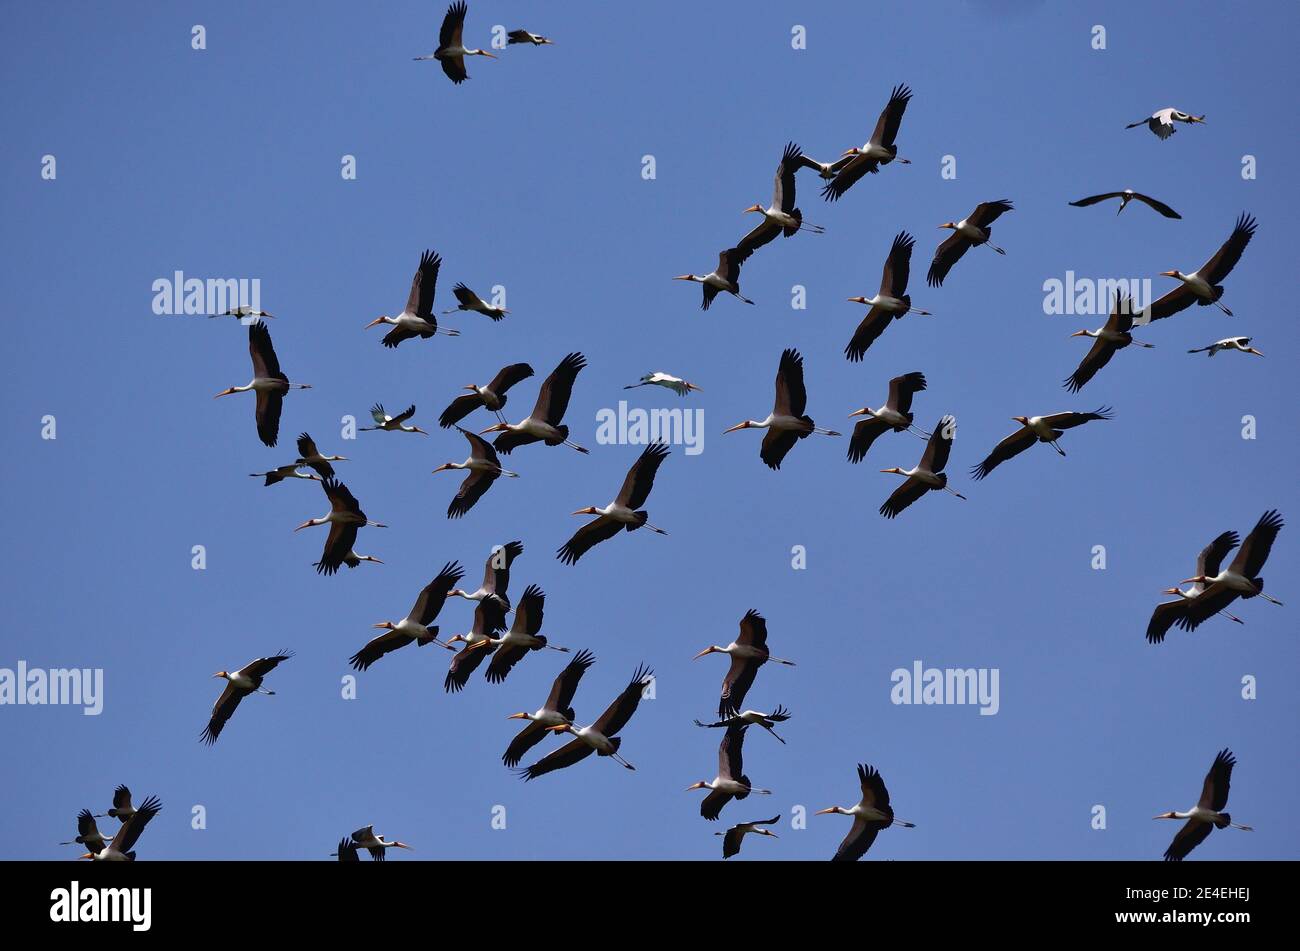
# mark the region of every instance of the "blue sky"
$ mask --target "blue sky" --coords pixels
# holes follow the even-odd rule
[[[1297,440],[1287,401],[1298,337],[1284,278],[1294,270],[1290,114],[1296,8],[1273,2],[1245,17],[1221,4],[1004,4],[717,4],[471,3],[466,40],[486,47],[495,23],[553,35],[557,45],[473,60],[459,89],[429,62],[444,4],[8,5],[4,11],[3,294],[8,328],[0,425],[9,542],[0,553],[6,608],[0,667],[103,667],[106,707],[97,718],[70,707],[0,707],[0,746],[10,767],[0,857],[62,858],[79,808],[104,809],[117,782],[165,802],[139,847],[148,859],[323,858],[340,836],[366,823],[416,845],[415,858],[718,858],[717,832],[733,822],[856,802],[855,763],[876,764],[913,829],[882,833],[868,859],[1159,858],[1176,828],[1148,817],[1192,805],[1216,750],[1237,752],[1230,811],[1258,832],[1214,834],[1193,858],[1296,859],[1300,850],[1293,813],[1300,697],[1286,672],[1296,669]],[[490,546],[516,537],[526,544],[511,587],[542,586],[552,642],[596,652],[575,704],[589,723],[644,661],[658,671],[657,689],[622,735],[636,774],[596,759],[524,786],[498,762],[517,725],[505,715],[541,704],[563,656],[528,656],[505,683],[444,694],[445,651],[404,649],[361,675],[358,700],[339,698],[347,658],[451,558],[476,576]],[[529,446],[508,459],[523,478],[499,483],[463,521],[444,518],[459,477],[429,471],[466,453],[459,434],[338,436],[341,416],[413,403],[427,425],[463,385],[523,359],[539,371],[512,396],[511,419],[523,417],[540,379],[571,349],[588,355],[566,421],[592,454]],[[775,474],[758,461],[758,435],[721,430],[770,410],[778,354],[792,345],[805,353],[811,416],[848,434],[850,410],[882,401],[890,376],[922,370],[917,424],[958,417],[951,478],[968,502],[934,493],[890,523],[875,512],[897,481],[876,469],[916,464],[921,441],[890,434],[856,467],[843,460],[847,439],[808,438]],[[1056,276],[1149,277],[1203,263],[1246,209],[1260,228],[1226,287],[1234,318],[1197,307],[1140,334],[1157,349],[1124,351],[1077,397],[1060,388],[1087,348],[1068,334],[1101,318],[1044,315],[1042,282]],[[748,262],[741,283],[756,307],[721,298],[707,314],[674,274],[704,271],[755,222],[740,209],[769,199],[773,169],[788,138],[823,160],[866,140],[893,84],[913,87],[896,163],[828,206],[801,175],[800,206],[826,233],[776,241]],[[642,388],[632,403],[704,408],[705,452],[668,458],[647,507],[669,536],[623,535],[567,568],[552,553],[580,523],[569,511],[612,498],[639,446],[593,446],[597,415],[648,369],[666,369],[705,388],[687,400]],[[748,737],[746,773],[775,794],[728,806],[715,826],[684,787],[715,775],[718,734],[690,724],[714,711],[725,660],[689,658],[708,643],[726,644],[749,607],[768,617],[772,649],[799,666],[764,668],[746,706],[792,708],[783,747],[764,734]],[[1142,637],[1152,607],[1212,537],[1278,507],[1289,519],[1264,573],[1285,607],[1237,602],[1245,627],[1218,620],[1152,648]],[[153,315],[151,282],[178,269],[197,277],[257,277],[284,369],[315,388],[287,398],[278,450],[256,441],[250,396],[210,397],[250,378],[244,330],[233,322]],[[320,490],[303,482],[264,488],[245,474],[288,462],[300,429],[315,436],[372,517],[393,527],[364,532],[359,547],[387,562],[324,579],[312,570],[324,533],[289,530],[326,509]],[[442,253],[441,310],[455,281],[509,289],[509,319],[451,318],[463,335],[383,349],[365,322],[400,309],[421,250]],[[903,228],[917,235],[912,299],[940,316],[898,321],[857,365],[841,355],[862,311],[844,298],[875,293],[890,240]],[[913,664],[1000,670],[1000,711],[892,705],[890,672]],[[1065,460],[1038,446],[977,485],[964,473],[1015,426],[1008,417],[1114,404],[1117,418],[1067,434]],[[1003,196],[1017,205],[994,229],[1007,257],[972,250],[938,290],[922,281],[941,223]],[[208,676],[284,647],[297,650],[208,750],[197,739],[221,685]],[[850,820],[822,816],[746,846],[740,859],[829,858]],[[1127,186],[1156,195],[1184,215],[1170,222],[1142,207],[1070,209],[1069,199]],[[1169,104],[1209,117],[1166,142],[1123,126]],[[1268,356],[1191,357],[1185,351],[1240,332]],[[445,632],[467,630],[472,608],[457,600],[438,619]],[[190,49],[191,25],[206,26],[207,50]],[[808,49],[791,50],[793,24],[807,27]],[[343,155],[357,156],[357,180],[339,177]],[[1106,831],[1089,828],[1094,804],[1107,807]],[[1090,48],[1093,24],[1107,27],[1107,50]],[[1258,677],[1258,699],[1241,699],[1242,677]],[[790,308],[794,284],[807,287],[807,310]],[[57,440],[40,439],[43,416],[57,418]],[[209,567],[191,570],[191,546],[202,544]],[[657,178],[641,179],[641,156],[656,156]],[[957,179],[940,178],[942,156],[956,156]],[[1091,569],[1093,545],[1106,546],[1107,570]],[[1241,439],[1242,416],[1257,418],[1258,438]],[[194,804],[206,807],[207,829],[189,827]],[[45,154],[57,158],[57,180],[39,176]],[[1258,178],[1242,180],[1245,154],[1257,156]]]

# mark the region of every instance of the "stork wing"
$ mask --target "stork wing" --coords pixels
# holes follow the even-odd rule
[[[444,57],[439,60],[441,66],[446,76],[453,81],[454,84],[459,84],[468,78],[463,56],[458,56],[454,57]]]
[[[573,352],[566,356],[544,382],[541,388],[532,414],[534,418],[542,419],[553,425],[558,425],[567,410],[576,376],[587,364],[584,356],[579,352]]]
[[[804,414],[806,407],[806,393],[803,370],[803,358],[796,349],[786,349],[782,354],[775,382],[775,414],[798,417]]]
[[[1275,510],[1270,510],[1263,515],[1246,538],[1231,565],[1232,570],[1248,578],[1256,578],[1262,569],[1270,553],[1272,545],[1284,523],[1279,513]]]
[[[585,649],[578,652],[556,678],[544,707],[546,709],[568,714],[576,690],[583,675],[594,662],[594,654]]]
[[[1257,227],[1254,217],[1243,212],[1239,217],[1232,233],[1215,254],[1196,272],[1212,284],[1216,284],[1223,280],[1232,270],[1239,260]]]
[[[793,430],[778,430],[769,428],[761,442],[760,457],[764,463],[774,470],[778,470],[784,458],[797,442],[801,435]]]
[[[903,115],[912,95],[911,89],[904,84],[898,84],[891,92],[891,97],[879,117],[871,138],[871,142],[887,147],[893,145],[899,129]]]
[[[395,424],[401,424],[412,418],[416,410],[415,404],[413,404],[401,413],[391,418],[391,422]]]
[[[928,441],[920,463],[923,468],[935,473],[941,473],[946,466],[955,434],[955,420],[950,416],[944,416],[936,425]]]
[[[1207,838],[1213,827],[1211,823],[1193,819],[1189,819],[1178,832],[1162,857],[1167,861],[1181,861],[1198,845]]]
[[[759,223],[738,242],[737,248],[747,256],[759,248],[771,242],[781,233],[782,227],[770,219],[764,217]]]
[[[328,575],[335,574],[344,562],[346,556],[352,551],[359,530],[357,524],[346,524],[331,522],[328,536],[320,560],[316,564],[318,573]]]
[[[263,444],[269,447],[273,447],[277,444],[279,426],[283,402],[283,393],[271,391],[259,390],[256,393],[255,418],[257,431],[259,438]]]
[[[889,394],[886,405],[900,413],[907,414],[910,410],[914,394],[927,389],[927,383],[923,374],[916,371],[890,379]]]
[[[446,601],[448,594],[463,577],[463,569],[456,560],[445,564],[440,571],[421,591],[409,614],[411,619],[426,627],[436,618]]]
[[[896,517],[900,512],[925,495],[929,488],[926,484],[917,479],[909,477],[898,487],[880,507],[879,511],[881,515],[891,519]]]
[[[125,809],[131,809],[132,805],[131,800],[131,793],[128,787],[124,785],[120,785],[115,788],[112,802],[114,809],[120,810]]]
[[[1198,806],[1218,812],[1224,809],[1228,802],[1231,774],[1236,761],[1231,751],[1226,748],[1219,752],[1205,778]]]
[[[728,726],[720,744],[718,754],[718,775],[723,778],[739,781],[743,775],[743,742],[747,725]]]
[[[985,228],[1006,212],[1013,210],[1013,205],[1009,200],[1003,199],[998,201],[980,203],[967,219],[968,223]]]
[[[273,656],[258,658],[244,667],[239,672],[246,675],[259,678],[263,677],[273,670],[282,662],[293,656],[293,651],[282,651]]]
[[[608,516],[601,516],[580,527],[557,552],[557,556],[564,564],[576,564],[581,557],[595,545],[614,537],[622,530],[623,524]]]
[[[796,198],[796,190],[795,175],[802,156],[801,149],[794,142],[789,142],[784,149],[782,159],[777,168],[774,184],[773,205],[788,215],[795,210]]]
[[[1148,308],[1150,321],[1169,317],[1191,306],[1197,299],[1188,286],[1181,283],[1175,288],[1152,303]]]
[[[1019,430],[1006,437],[997,444],[992,452],[980,463],[971,469],[972,477],[977,481],[984,479],[999,465],[1030,448],[1035,442],[1037,438],[1029,428],[1022,426]]]
[[[318,456],[319,452],[312,438],[305,432],[299,436],[297,443],[300,461],[308,457]],[[310,463],[310,467],[323,478],[329,478],[335,476],[335,471],[329,461],[321,461]]]
[[[274,349],[269,331],[264,322],[259,321],[249,326],[249,349],[255,378],[270,378],[288,380],[282,372]]]
[[[476,392],[457,397],[448,405],[439,418],[439,427],[448,428],[457,424],[474,410],[483,405],[483,398]]]
[[[468,645],[453,656],[444,683],[445,692],[458,692],[463,689],[469,678],[486,657],[493,653],[495,649],[485,642],[479,642],[473,645]]]
[[[474,506],[500,476],[499,472],[479,470],[472,470],[462,482],[455,497],[449,504],[446,516],[450,519],[460,518]]]
[[[627,724],[638,707],[643,691],[653,679],[653,672],[642,664],[636,670],[630,682],[593,725],[593,729],[608,738],[613,737]]]
[[[418,268],[413,277],[405,311],[426,320],[432,320],[436,284],[441,262],[440,256],[434,252],[427,250],[422,254]]]
[[[524,781],[529,781],[547,773],[576,764],[594,752],[593,748],[582,739],[574,738],[570,742],[548,754],[536,763],[521,771]]]
[[[1096,373],[1108,363],[1118,348],[1118,344],[1101,337],[1094,339],[1091,347],[1076,369],[1064,382],[1064,387],[1071,393],[1077,392],[1093,378]]]
[[[508,602],[507,595],[511,566],[514,560],[523,553],[524,547],[520,541],[516,540],[494,549],[486,561],[483,583],[485,589],[492,592]]]
[[[1133,192],[1132,197],[1146,204],[1164,217],[1172,219],[1181,219],[1181,215],[1176,212],[1169,206],[1149,196],[1137,192]]]
[[[528,363],[517,363],[502,368],[488,385],[488,389],[499,396],[503,395],[512,387],[523,380],[533,376],[535,371]]]
[[[537,722],[531,721],[519,732],[511,742],[502,757],[503,764],[510,768],[516,767],[526,753],[539,743],[547,736],[548,730]]]
[[[753,684],[762,661],[755,658],[747,658],[733,657],[722,685],[718,717],[725,719],[740,714],[746,695]]]
[[[848,447],[847,456],[850,462],[857,463],[863,459],[874,442],[878,437],[892,428],[889,424],[875,417],[869,417],[855,425]]]
[[[439,48],[456,47],[462,46],[462,30],[467,11],[467,5],[465,0],[458,0],[449,6],[440,29],[439,40]]]
[[[910,259],[915,240],[910,234],[905,231],[899,233],[894,240],[884,266],[880,288],[880,294],[900,298],[905,295],[910,275]]]
[[[927,274],[927,285],[934,287],[942,286],[944,280],[953,266],[967,251],[972,246],[969,240],[956,231],[938,246]]]
[[[143,831],[145,827],[161,809],[161,802],[155,797],[151,796],[143,802],[140,808],[120,827],[112,842],[112,848],[116,851],[124,853],[132,850]]]
[[[862,360],[867,350],[891,323],[894,315],[881,307],[872,307],[858,326],[844,351],[846,358],[852,362],[858,362]]]
[[[648,445],[627,473],[625,480],[616,498],[617,504],[636,510],[644,504],[652,488],[657,469],[671,452],[663,442],[653,442]]]
[[[739,633],[736,639],[736,643],[743,646],[750,646],[758,648],[766,648],[768,633],[765,618],[754,609],[749,609],[739,623]]]
[[[1042,417],[1045,422],[1053,428],[1064,430],[1078,427],[1090,421],[1112,419],[1114,414],[1110,407],[1101,407],[1096,411],[1084,413],[1076,412],[1068,412],[1053,414]]]
[[[854,184],[869,173],[877,173],[879,166],[877,160],[864,154],[857,154],[848,157],[848,161],[843,165],[833,179],[824,185],[821,192],[823,198],[828,201],[836,201]]]
[[[369,641],[349,659],[350,666],[359,671],[366,671],[380,658],[411,643],[412,638],[403,633],[389,630],[383,633]]]
[[[525,591],[518,604],[512,628],[513,632],[536,636],[542,628],[544,613],[545,593],[536,585],[530,585]]]
[[[709,792],[702,801],[700,810],[701,816],[707,820],[713,821],[717,820],[723,807],[733,799],[733,793],[714,789]]]
[[[484,675],[489,683],[502,683],[516,664],[529,652],[528,648],[512,644],[498,647]]]
[[[877,822],[871,822],[855,816],[853,825],[850,831],[842,841],[831,861],[844,862],[857,861],[869,850],[882,826]]]
[[[453,293],[459,303],[465,308],[475,308],[483,305],[483,301],[478,296],[475,292],[462,282],[459,282],[453,288]]]
[[[208,724],[201,735],[201,741],[207,745],[211,745],[216,742],[225,724],[233,714],[245,694],[239,690],[231,683],[227,682],[214,707]]]
[[[861,791],[863,804],[883,812],[891,812],[889,793],[878,770],[866,764],[859,764],[857,768]]]
[[[1103,201],[1115,198],[1122,198],[1125,193],[1117,191],[1090,196],[1074,201],[1068,202],[1069,205],[1077,207],[1085,207],[1093,205]],[[1135,192],[1133,197],[1138,197]]]
[[[541,437],[518,431],[508,430],[500,433],[493,441],[494,448],[500,453],[508,455],[516,448],[541,441]]]
[[[1157,605],[1149,621],[1146,633],[1146,640],[1150,643],[1155,644],[1162,643],[1172,625],[1187,614],[1189,603],[1185,598],[1179,597],[1172,601],[1163,602]]]
[[[1202,550],[1197,559],[1197,575],[1213,576],[1219,574],[1222,561],[1232,549],[1240,543],[1240,536],[1234,531],[1227,531],[1218,536]]]

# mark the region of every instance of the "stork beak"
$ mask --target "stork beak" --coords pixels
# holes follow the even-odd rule
[[[702,788],[706,787],[704,782],[697,782],[689,786],[683,791],[692,791],[696,789]]]
[[[679,275],[672,278],[674,280],[690,280],[693,275]]]
[[[383,316],[376,318],[366,325],[364,329],[368,329],[384,322]]]
[[[435,473],[449,469],[452,465],[449,463],[445,463],[431,471]]]
[[[762,829],[757,830],[762,834],[772,837],[778,837],[776,834],[768,830]]]
[[[311,527],[313,521],[309,520],[296,527],[293,531],[295,532],[302,529],[307,527]]]
[[[510,715],[506,719],[527,719],[529,714],[521,712]]]
[[[214,399],[233,394],[235,392],[234,388],[228,388],[214,395]]]
[[[849,414],[849,418],[853,418],[858,416],[869,415],[870,411],[868,407],[864,407],[860,409]]]
[[[851,147],[846,149],[841,153],[841,157],[843,157],[855,154],[859,151],[857,147]]]
[[[1254,348],[1249,348],[1247,352],[1260,356],[1264,356],[1261,352]]]
[[[1175,587],[1169,587],[1171,588],[1162,589],[1161,593],[1166,594],[1172,595],[1180,593],[1180,589]]]
[[[762,211],[762,207],[757,204],[750,206],[743,210],[743,213],[760,212]]]
[[[225,671],[219,671],[213,673],[212,678],[222,677]]]
[[[499,58],[495,55],[486,51],[480,51],[482,55],[488,58],[496,59]]]
[[[1086,336],[1086,330],[1078,330],[1068,336],[1072,337]]]
[[[505,424],[497,423],[479,432],[479,434],[483,435],[494,432],[505,431]]]
[[[463,387],[463,389],[469,390],[477,392],[477,387],[472,384]]]
[[[847,299],[848,302],[852,302],[862,304],[866,304],[867,302],[864,296],[858,296],[856,297],[852,297]]]
[[[693,660],[707,655],[713,652],[713,647],[708,647],[701,651],[691,659]]]
[[[546,728],[548,731],[557,732],[564,732],[569,729],[569,725],[565,724],[561,724]]]
[[[413,426],[411,431],[421,434],[428,435],[430,434],[423,430],[418,427]]]
[[[93,859],[94,857],[93,853],[87,852],[79,856],[78,855],[78,859]]]
[[[813,815],[829,814],[833,814],[835,811],[835,807],[829,807],[818,811]]]
[[[413,846],[403,843],[397,841],[393,841],[392,846],[408,850],[414,850]]]
[[[379,629],[385,629],[389,627],[388,622],[378,622],[373,624],[372,623],[372,628]]]
[[[1205,115],[1198,117],[1192,117],[1193,121],[1197,123],[1205,123]]]
[[[1176,270],[1169,270],[1160,272],[1161,276],[1176,277],[1178,273]]]
[[[377,564],[383,564],[385,563],[381,560],[372,556],[369,556],[369,560]]]
[[[737,424],[725,430],[723,434],[726,434],[735,431],[743,429],[748,428],[748,421]]]

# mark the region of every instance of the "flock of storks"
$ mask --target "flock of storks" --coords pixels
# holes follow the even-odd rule
[[[530,584],[515,604],[508,595],[510,573],[525,546],[514,540],[491,550],[478,588],[461,588],[464,568],[449,561],[421,591],[406,616],[373,624],[380,632],[349,659],[358,673],[405,646],[435,644],[452,652],[443,687],[449,694],[464,690],[479,666],[489,683],[501,683],[529,653],[551,650],[571,654],[540,708],[511,715],[526,722],[501,757],[527,781],[573,765],[594,753],[634,770],[620,750],[623,730],[654,679],[649,668],[640,665],[600,717],[586,727],[577,723],[572,700],[595,655],[549,643],[542,631],[546,593]],[[563,445],[585,454],[563,421],[575,382],[587,360],[576,351],[565,356],[540,386],[532,412],[516,424],[503,415],[512,389],[535,375],[528,363],[504,366],[487,385],[466,385],[437,418],[439,427],[460,432],[468,442],[469,458],[433,469],[468,473],[448,507],[447,518],[464,517],[500,477],[516,477],[499,459],[528,444]],[[734,246],[721,251],[715,271],[675,278],[701,284],[705,311],[723,291],[742,301],[739,271],[755,251],[780,237],[826,230],[806,222],[795,203],[797,173],[809,168],[823,180],[822,196],[837,202],[860,180],[901,159],[895,142],[913,92],[901,84],[894,88],[869,140],[831,163],[817,162],[790,142],[778,163],[772,202],[745,208],[763,219]],[[751,726],[785,744],[774,728],[792,716],[782,705],[765,712],[742,705],[763,664],[792,665],[769,652],[766,620],[752,609],[744,615],[734,642],[706,647],[697,657],[721,652],[730,658],[715,722],[694,721],[701,728],[722,729],[717,776],[688,787],[709,790],[699,808],[704,819],[717,820],[727,803],[769,793],[745,776],[741,749]],[[1217,615],[1242,623],[1226,610],[1237,598],[1280,602],[1263,591],[1262,567],[1283,523],[1277,511],[1268,511],[1242,541],[1236,531],[1223,531],[1200,554],[1188,589],[1167,588],[1175,598],[1154,608],[1146,639],[1159,644],[1174,625],[1190,632]],[[915,424],[912,400],[928,386],[922,372],[893,377],[883,405],[862,407],[848,443],[848,462],[860,463],[883,434],[910,432],[927,443],[915,467],[881,469],[904,480],[879,508],[892,519],[933,490],[961,497],[945,474],[957,424],[944,414],[928,432]],[[1221,248],[1196,272],[1165,271],[1179,286],[1143,309],[1117,293],[1104,327],[1074,333],[1093,339],[1092,347],[1064,386],[1077,393],[1123,348],[1150,346],[1131,337],[1136,316],[1158,321],[1196,304],[1224,307],[1222,282],[1239,260],[1256,227],[1244,213]],[[347,457],[322,453],[308,433],[301,434],[296,459],[256,475],[267,487],[292,478],[320,482],[331,509],[297,527],[330,526],[316,569],[326,575],[381,559],[354,551],[360,528],[385,526],[369,519],[333,467]],[[573,513],[594,516],[556,552],[562,563],[574,564],[597,544],[643,528],[662,535],[643,508],[668,448],[652,442],[633,463],[614,501]],[[808,417],[802,355],[790,348],[779,357],[772,413],[725,430],[765,429],[760,458],[774,471],[799,440],[813,434],[840,436]],[[216,395],[255,392],[257,435],[267,447],[277,446],[284,395],[310,385],[290,381],[280,366],[263,311],[242,307],[225,312],[247,324],[253,379]],[[931,313],[913,307],[907,291],[914,238],[903,230],[889,247],[878,294],[849,298],[869,309],[843,350],[848,361],[858,362],[896,319]],[[76,841],[88,849],[83,858],[132,860],[136,839],[161,806],[154,796],[135,809],[128,788],[120,785],[106,814],[80,813]],[[1040,442],[1065,455],[1058,442],[1067,430],[1114,416],[1106,408],[1012,417],[1019,426],[970,470],[976,481]],[[1226,749],[1215,758],[1196,807],[1155,817],[1187,820],[1164,855],[1179,861],[1215,828],[1239,827],[1225,810],[1234,758]],[[427,250],[420,259],[405,308],[397,316],[379,316],[366,327],[387,325],[384,348],[459,332],[440,326],[433,307],[441,257]],[[894,816],[885,782],[875,767],[857,766],[861,798],[853,807],[833,806],[818,813],[851,815],[855,822],[833,858],[856,861],[885,827],[913,825]],[[966,218],[939,226],[952,232],[934,251],[926,284],[939,289],[958,261],[974,247],[1007,253],[990,242],[993,222],[1014,209],[1010,200],[981,202]],[[214,744],[243,698],[261,692],[265,678],[293,652],[284,651],[214,675],[227,681],[201,739]],[[494,55],[462,43],[466,3],[457,1],[447,11],[435,53],[416,58],[437,60],[454,84],[466,81],[465,57]],[[334,854],[342,861],[356,861],[361,850],[382,861],[388,848],[411,848],[365,827],[341,839]],[[443,640],[435,620],[452,597],[475,603],[471,630]],[[1136,200],[1170,220],[1182,217],[1158,199],[1125,189],[1069,202],[1079,208],[1119,198],[1119,212]],[[771,837],[780,816],[738,823],[722,833],[724,858],[737,854],[747,834]],[[393,416],[377,403],[364,430],[429,434],[414,423],[415,405]],[[458,283],[455,308],[500,321],[510,312]],[[1165,140],[1178,123],[1201,123],[1204,117],[1164,108],[1140,123]],[[701,387],[658,370],[626,387],[659,386],[684,398]],[[547,736],[568,734],[568,741],[525,767],[520,764]],[[1231,337],[1191,353],[1231,350],[1257,354],[1246,337]],[[480,408],[497,420],[478,433],[459,425]],[[550,45],[551,39],[519,29],[509,34],[509,44]],[[118,818],[121,827],[110,840],[98,831],[96,817]],[[1238,554],[1225,570],[1221,564],[1235,548]]]

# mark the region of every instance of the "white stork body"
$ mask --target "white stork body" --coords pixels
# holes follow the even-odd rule
[[[1219,351],[1234,351],[1263,356],[1262,352],[1250,346],[1251,337],[1235,337],[1225,338],[1205,347],[1188,350],[1189,353],[1207,352],[1208,356],[1212,357]]]

